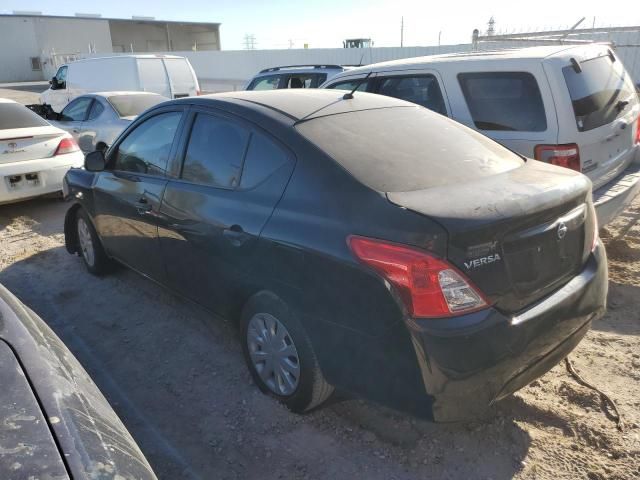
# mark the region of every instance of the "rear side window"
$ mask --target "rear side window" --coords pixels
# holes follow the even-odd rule
[[[181,178],[186,181],[204,185],[222,188],[234,188],[238,186],[244,157],[249,139],[249,131],[243,127],[227,119],[206,114],[198,114],[192,127],[185,157]]]
[[[385,78],[381,81],[378,93],[384,95],[397,98],[417,104],[439,113],[446,115],[446,110],[444,100],[437,79],[432,75],[426,75],[422,76],[396,77]]]
[[[104,107],[100,101],[96,100],[94,100],[93,104],[89,113],[87,120],[93,120],[100,116],[104,110]]]
[[[244,189],[252,188],[264,181],[284,165],[290,162],[290,157],[285,150],[263,134],[253,132],[250,142],[243,168],[240,186]]]
[[[613,62],[610,56],[603,56],[581,62],[580,66],[581,72],[577,72],[572,65],[563,67],[563,73],[571,98],[578,131],[587,131],[610,123],[638,102],[633,85],[620,60]]]
[[[153,175],[164,176],[167,166],[168,160],[172,145],[182,114],[178,112],[169,112],[154,116],[145,121],[138,126],[119,144],[116,155],[114,169],[121,171],[126,171]]]
[[[367,91],[368,85],[368,80],[363,81],[363,79],[355,79],[357,80],[352,80],[340,82],[331,85],[325,88],[333,89],[344,90],[352,91],[358,85],[357,91]]]
[[[293,75],[289,75],[287,79],[286,88],[315,88],[318,84],[318,79],[316,74],[297,74]]]
[[[539,87],[535,78],[532,74],[525,72],[483,72],[479,73],[464,73],[457,76],[475,127],[481,130],[500,131],[543,131],[547,129],[546,115]]]
[[[46,126],[49,125],[44,119],[32,111],[22,105],[15,103],[6,103],[2,102],[0,105],[0,130],[19,128],[26,128]]]
[[[247,90],[271,90],[278,89],[281,77],[280,75],[271,75],[273,76],[261,77],[257,78],[252,81]]]

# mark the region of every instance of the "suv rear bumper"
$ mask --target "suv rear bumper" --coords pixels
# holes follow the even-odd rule
[[[631,163],[631,165],[614,179],[593,192],[593,200],[597,215],[599,226],[602,227],[608,224],[626,208],[633,200],[640,191],[640,163]]]
[[[493,403],[523,387],[552,368],[573,350],[589,329],[591,321],[601,317],[605,310],[608,283],[605,248],[600,243],[582,271],[563,287],[517,315],[506,315],[493,308],[451,319],[413,320],[409,324],[426,392],[432,400],[433,419],[437,421],[455,421],[478,417]]]

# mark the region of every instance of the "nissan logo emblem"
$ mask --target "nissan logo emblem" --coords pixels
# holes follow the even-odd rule
[[[568,230],[566,225],[564,222],[560,222],[558,226],[557,232],[557,236],[559,240],[561,240],[566,236],[567,230]]]

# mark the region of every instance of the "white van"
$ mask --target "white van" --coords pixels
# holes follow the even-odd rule
[[[593,183],[594,199],[600,225],[605,225],[622,211],[640,191],[640,165],[633,159],[640,160],[640,131],[638,127],[640,104],[632,79],[609,45],[590,45],[533,47],[523,49],[411,58],[363,66],[338,74],[323,84],[320,88],[355,89],[396,97],[418,104],[454,119],[480,132],[524,156],[578,170],[588,176]]]
[[[41,94],[39,103],[50,105],[55,112],[59,112],[72,100],[80,95],[105,91],[139,91],[156,93],[167,98],[176,98],[200,95],[200,90],[197,78],[188,60],[184,57],[168,55],[123,55],[117,56],[83,59],[61,66],[51,81],[50,88]]]

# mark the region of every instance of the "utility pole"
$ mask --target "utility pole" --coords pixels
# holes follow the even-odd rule
[[[399,46],[403,47],[403,40],[404,26],[403,15],[401,18],[401,45]]]

